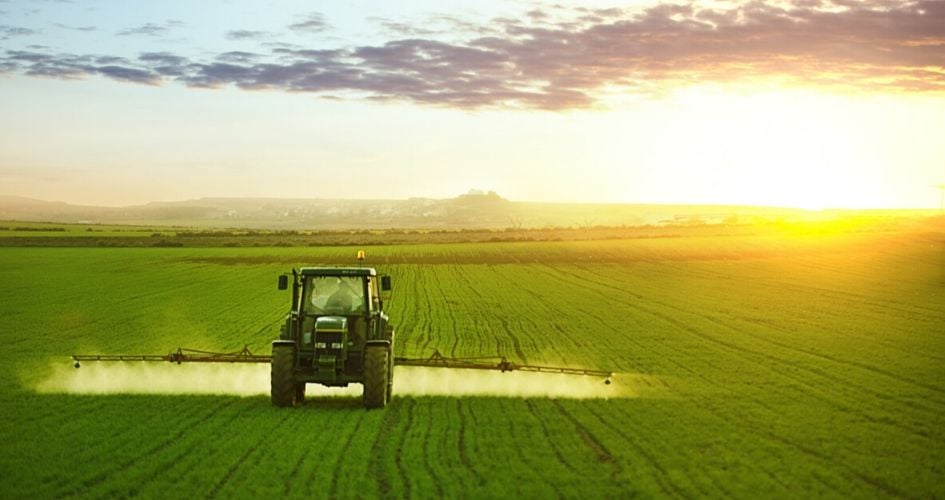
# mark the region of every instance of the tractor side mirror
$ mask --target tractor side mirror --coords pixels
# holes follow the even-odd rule
[[[280,275],[278,278],[278,289],[281,290],[286,290],[288,287],[288,276],[286,275]]]
[[[385,276],[381,276],[381,290],[384,291],[390,291],[392,288],[392,281],[390,276],[388,275],[383,275]]]

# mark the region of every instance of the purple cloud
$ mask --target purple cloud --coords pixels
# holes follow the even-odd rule
[[[7,25],[0,25],[0,40],[7,40],[13,37],[26,36],[38,34],[40,32],[33,29]]]
[[[317,33],[322,32],[330,28],[330,27],[326,22],[323,15],[315,11],[304,16],[302,20],[291,24],[287,27],[296,31]]]
[[[230,30],[225,33],[225,38],[232,40],[250,40],[267,38],[270,34],[264,31],[246,30],[242,29],[240,30]]]
[[[396,23],[386,26],[403,37],[385,43],[326,50],[273,45],[257,52],[228,51],[200,61],[169,53],[141,54],[135,61],[37,51],[8,51],[0,59],[0,71],[65,78],[95,75],[152,85],[167,80],[200,87],[234,86],[246,89],[271,89],[336,96],[342,93],[375,100],[396,100],[456,108],[506,107],[556,110],[591,106],[602,88],[623,88],[630,92],[651,92],[696,82],[726,82],[773,78],[798,84],[871,92],[945,92],[945,2],[878,0],[859,2],[844,0],[797,0],[789,4],[754,1],[729,9],[702,8],[697,4],[663,4],[641,10],[571,8],[558,6],[533,10],[520,19],[495,19],[486,27],[464,29],[466,40],[446,42]],[[313,13],[291,27],[298,30],[321,31],[327,26],[321,16]]]
[[[119,36],[130,36],[139,35],[156,37],[165,35],[173,28],[178,27],[183,25],[183,22],[178,20],[168,19],[162,24],[149,23],[139,26],[122,30],[116,33]]]

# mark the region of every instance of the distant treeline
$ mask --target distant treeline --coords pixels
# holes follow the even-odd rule
[[[464,229],[287,230],[252,230],[248,229],[204,230],[186,229],[178,227],[139,229],[137,235],[114,234],[114,230],[109,229],[110,234],[95,235],[81,234],[58,227],[25,227],[12,230],[55,232],[63,234],[36,236],[0,236],[0,246],[65,247],[298,247],[388,245],[454,243],[569,241],[692,237],[742,236],[789,231],[797,233],[848,232],[869,232],[904,229],[939,228],[945,223],[945,216],[920,218],[876,217],[848,217],[830,221],[796,222],[773,221],[763,224],[714,224],[622,226],[552,227],[540,228]]]
[[[0,231],[24,231],[47,232],[64,232],[67,230],[63,227],[16,227],[0,226]]]
[[[417,231],[407,230],[298,231],[290,230],[262,231],[200,231],[154,232],[149,236],[88,236],[0,237],[0,246],[111,247],[291,247],[358,246],[445,243],[512,242],[599,240],[638,238],[668,238],[694,235],[719,236],[753,233],[750,226],[695,226],[688,228],[652,227],[609,227],[479,230],[470,229]]]

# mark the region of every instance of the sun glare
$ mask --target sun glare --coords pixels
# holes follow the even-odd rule
[[[871,199],[870,184],[861,180],[870,163],[863,153],[862,138],[858,137],[858,126],[845,112],[850,103],[844,98],[818,94],[810,91],[774,91],[749,94],[736,94],[715,89],[688,89],[675,97],[677,109],[690,118],[680,122],[680,134],[699,138],[700,149],[688,157],[691,168],[701,170],[705,180],[718,186],[719,199],[748,204],[793,207],[814,210],[837,207],[870,208],[884,201]]]

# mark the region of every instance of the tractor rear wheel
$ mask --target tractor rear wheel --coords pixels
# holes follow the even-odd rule
[[[292,407],[296,402],[296,388],[293,378],[293,373],[295,358],[295,348],[294,344],[284,345],[275,344],[273,347],[271,365],[271,398],[273,406],[282,407]]]
[[[296,404],[300,404],[304,401],[306,389],[306,383],[297,383],[295,386],[295,400]]]
[[[377,345],[371,345],[366,347],[363,375],[363,403],[366,408],[382,408],[386,406],[388,400],[389,362],[389,350],[387,346]]]

